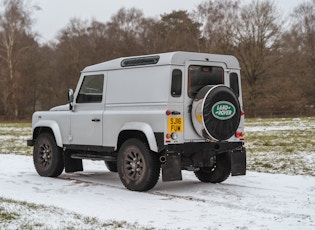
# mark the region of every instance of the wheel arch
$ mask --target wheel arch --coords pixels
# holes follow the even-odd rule
[[[46,132],[51,134],[54,136],[56,143],[58,147],[63,147],[62,139],[60,129],[58,123],[55,121],[40,121],[34,126],[33,131],[33,140],[36,140],[39,134]]]
[[[149,147],[151,151],[158,152],[158,147],[154,132],[149,124],[141,122],[129,122],[125,124],[124,124],[120,130],[118,138],[117,147],[118,150],[123,143],[123,142],[130,138],[138,138],[142,140],[147,142]]]

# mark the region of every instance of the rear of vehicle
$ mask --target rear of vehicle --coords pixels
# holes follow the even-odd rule
[[[227,179],[230,174],[235,175],[245,175],[246,171],[246,151],[243,145],[244,137],[244,113],[242,109],[242,99],[240,79],[240,70],[238,62],[234,57],[223,55],[199,54],[198,55],[187,53],[188,56],[180,67],[176,67],[172,72],[171,91],[171,97],[168,109],[166,112],[167,117],[167,132],[165,141],[167,146],[164,153],[161,155],[163,179],[164,181],[181,180],[181,169],[194,171],[199,180],[205,182],[219,183]],[[178,84],[183,86],[177,89]]]

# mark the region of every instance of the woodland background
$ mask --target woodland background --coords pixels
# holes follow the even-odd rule
[[[76,18],[71,19],[59,33],[55,41],[43,44],[38,41],[39,35],[31,30],[34,24],[33,13],[40,8],[23,0],[4,0],[0,8],[0,120],[30,120],[32,113],[36,110],[45,110],[54,106],[67,103],[67,92],[69,88],[75,88],[80,72],[85,66],[124,56],[148,54],[181,50],[234,55],[239,59],[241,67],[244,108],[247,117],[296,116],[315,116],[315,0],[304,1],[293,10],[286,19],[271,0],[254,0],[246,5],[243,1],[223,0],[213,0],[201,1],[197,7],[189,12],[175,10],[171,13],[162,15],[158,18],[146,18],[141,10],[134,8],[122,8],[105,23],[91,19],[87,21]]]

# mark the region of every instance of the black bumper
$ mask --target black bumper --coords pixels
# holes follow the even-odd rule
[[[213,167],[214,162],[213,157],[220,154],[227,153],[229,156],[230,167],[232,176],[246,175],[246,149],[243,142],[209,142],[205,143],[189,143],[174,145],[170,145],[166,146],[165,156],[166,162],[162,165],[163,181],[181,180],[181,175],[180,170],[182,169],[193,170],[204,167]]]
[[[166,147],[166,152],[171,153],[179,153],[185,156],[185,155],[189,155],[197,153],[204,153],[208,155],[209,156],[214,156],[221,153],[229,152],[243,148],[243,142],[197,142],[187,143],[187,142],[182,144],[168,145]]]

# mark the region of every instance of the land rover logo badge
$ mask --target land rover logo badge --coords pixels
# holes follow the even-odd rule
[[[231,118],[235,115],[236,111],[236,110],[233,104],[227,101],[220,101],[216,103],[215,103],[212,108],[212,113],[214,117],[220,120],[226,120]]]

